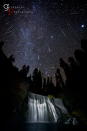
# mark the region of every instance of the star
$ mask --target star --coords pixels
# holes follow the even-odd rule
[[[51,48],[49,46],[48,51],[50,54],[51,52]]]
[[[38,62],[40,60],[40,56],[38,54]]]
[[[83,24],[82,23],[81,28],[85,28],[85,25]]]
[[[49,37],[52,39],[55,37],[52,35]]]
[[[24,11],[28,10],[34,13],[22,13],[24,14],[17,13],[15,16],[11,17],[5,16],[4,12],[3,11],[0,15],[0,40],[3,40],[5,43],[3,49],[6,55],[9,56],[13,54],[15,57],[15,62],[14,64],[20,69],[24,64],[29,65],[30,65],[30,70],[33,71],[35,67],[40,67],[41,71],[44,73],[46,72],[53,75],[55,71],[59,64],[58,62],[59,62],[60,57],[62,57],[66,60],[69,55],[72,55],[75,48],[79,47],[79,42],[83,36],[84,35],[86,34],[86,30],[87,26],[86,24],[87,20],[86,17],[87,8],[85,5],[87,5],[87,1],[84,5],[79,2],[77,3],[76,0],[72,0],[72,2],[69,0],[45,0],[47,1],[39,0],[25,0],[27,2],[22,2],[23,0],[22,0],[19,3],[18,0],[14,0],[15,4],[13,1],[11,5],[9,2],[10,6],[15,6],[16,1],[17,2],[17,6],[25,7],[20,9],[22,10],[20,11]],[[28,5],[32,6],[31,9]]]

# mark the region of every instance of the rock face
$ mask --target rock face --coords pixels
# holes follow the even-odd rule
[[[53,99],[55,98],[50,99],[46,96],[36,95],[38,94],[29,93],[28,100],[28,110],[26,116],[26,121],[29,122],[34,122],[34,123],[38,122],[42,123],[40,122],[44,123],[49,122],[57,122],[57,120],[61,117],[62,113],[65,114],[67,114],[67,111],[63,104],[62,100],[60,99]]]

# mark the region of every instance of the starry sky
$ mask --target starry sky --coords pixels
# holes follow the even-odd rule
[[[80,47],[80,40],[83,38],[87,38],[87,2],[84,0],[32,0],[12,0],[4,1],[5,2],[1,1],[0,8],[0,40],[4,40],[5,44],[3,48],[4,52],[8,57],[12,54],[13,54],[15,58],[15,62],[14,64],[19,68],[21,68],[24,64],[29,65],[30,65],[30,67],[31,73],[35,67],[37,67],[46,75],[52,75],[55,73],[55,69],[59,66],[59,58],[62,57],[66,60],[67,60],[68,56],[72,56],[74,52],[75,49]],[[14,8],[14,14],[10,16],[9,17],[8,12],[5,11],[3,5],[5,4],[9,4],[10,8]]]

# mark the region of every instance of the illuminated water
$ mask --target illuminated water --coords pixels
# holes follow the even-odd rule
[[[26,116],[26,121],[30,123],[46,123],[53,122],[51,123],[55,122],[53,123],[57,122],[57,120],[61,117],[62,113],[67,114],[67,111],[63,104],[62,100],[60,99],[53,99],[55,98],[49,99],[48,97],[35,94],[31,93],[29,93],[28,100],[28,110]]]
[[[7,127],[5,126],[9,131],[17,131],[15,130],[24,131],[50,131],[48,130],[53,131],[60,131],[61,129],[64,130],[64,128],[68,125],[72,125],[70,130],[77,124],[78,124],[78,122],[76,118],[71,117],[63,119],[62,119],[64,114],[68,114],[67,109],[65,108],[61,99],[53,99],[55,98],[49,99],[48,97],[35,94],[31,93],[29,93],[28,98],[28,109],[26,115],[26,120],[25,122],[25,118],[22,122],[20,116],[19,119],[18,119],[14,121],[10,120],[12,121],[8,124],[7,122]],[[69,126],[68,127],[70,128]]]

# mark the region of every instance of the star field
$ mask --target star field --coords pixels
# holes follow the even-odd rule
[[[87,9],[87,2],[71,0],[49,0],[45,1],[39,0],[32,0],[30,3],[28,0],[22,1],[15,0],[11,3],[10,1],[11,6],[16,5],[14,6],[20,5],[24,7],[24,8],[19,10],[26,11],[24,12],[28,11],[28,13],[17,13],[12,16],[8,16],[4,11],[1,11],[0,16],[0,40],[6,41],[3,49],[6,55],[9,56],[13,54],[15,58],[15,65],[20,68],[21,68],[23,64],[30,65],[31,71],[36,67],[40,68],[44,74],[49,75],[53,75],[55,71],[59,64],[59,58],[62,57],[66,60],[68,56],[72,55],[75,49],[80,47],[80,40],[85,37],[86,37],[87,23],[87,15],[86,17]]]

